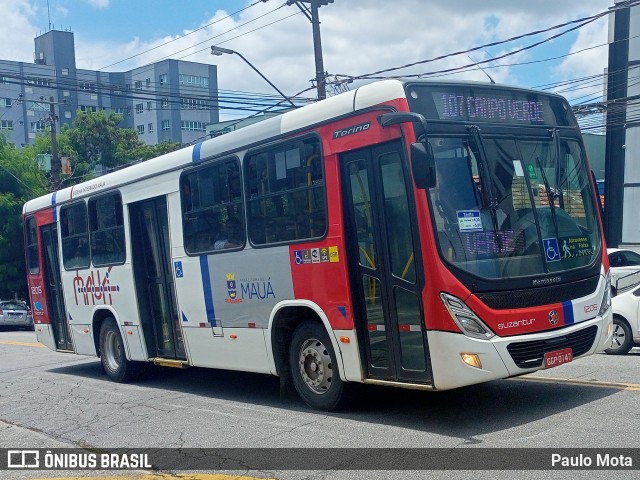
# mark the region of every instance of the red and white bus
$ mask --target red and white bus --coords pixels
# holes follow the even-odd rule
[[[144,362],[178,367],[193,366],[267,373],[292,381],[301,397],[312,407],[328,410],[338,406],[347,381],[437,390],[449,389],[552,367],[609,347],[612,333],[609,269],[593,184],[580,132],[567,101],[556,95],[489,84],[390,80],[374,83],[233,132],[29,201],[24,208],[29,288],[38,340],[53,350],[100,357],[106,374],[115,381],[128,381]]]

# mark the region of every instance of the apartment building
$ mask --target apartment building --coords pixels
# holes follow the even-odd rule
[[[73,32],[67,31],[51,30],[35,38],[34,64],[0,59],[0,129],[9,141],[19,147],[33,143],[37,133],[47,130],[52,117],[56,119],[58,128],[73,121],[78,111],[113,111],[124,116],[121,126],[136,129],[142,141],[151,145],[166,141],[189,144],[206,136],[206,125],[219,122],[218,99],[217,66],[177,60],[164,60],[123,72],[108,72],[78,69],[76,65]]]

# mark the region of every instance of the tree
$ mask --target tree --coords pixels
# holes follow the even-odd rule
[[[71,175],[62,175],[62,185],[66,187],[90,179],[96,167],[100,165],[107,170],[115,169],[134,162],[143,161],[177,149],[180,144],[171,142],[164,142],[154,146],[147,145],[139,140],[137,130],[119,127],[123,117],[113,112],[100,111],[96,112],[85,112],[79,111],[72,125],[64,125],[58,137],[58,152],[60,157],[68,157],[71,161]],[[51,141],[49,133],[37,136],[34,148],[35,153],[51,153]]]
[[[0,135],[0,298],[4,299],[16,296],[22,299],[28,299],[25,264],[23,229],[21,216],[23,204],[28,200],[46,193],[47,180],[42,172],[38,167],[35,157],[30,152],[20,151],[6,142],[4,136]]]
[[[26,280],[22,212],[22,207],[26,201],[45,194],[52,189],[49,177],[38,167],[37,154],[51,153],[51,135],[47,132],[37,136],[34,145],[18,150],[0,134],[0,300],[16,296],[26,300],[28,296]],[[140,141],[135,130],[117,127],[123,118],[115,113],[95,112],[79,112],[72,125],[63,127],[57,138],[59,156],[71,158],[72,174],[62,174],[62,188],[90,179],[99,163],[109,170],[135,162],[149,159],[174,150],[180,146],[176,143],[166,142],[153,146],[147,145]]]

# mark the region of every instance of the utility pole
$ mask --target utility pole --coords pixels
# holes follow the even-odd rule
[[[323,5],[327,5],[335,0],[288,0],[286,4],[290,5],[295,4],[305,14],[312,24],[312,29],[314,44],[314,49],[316,73],[316,82],[318,101],[326,98],[326,74],[323,63],[322,48],[320,30],[320,25],[318,9]],[[300,3],[310,3],[310,9],[302,4]]]
[[[49,115],[49,121],[51,137],[51,151],[52,155],[51,166],[51,181],[53,189],[56,190],[60,187],[60,181],[61,165],[58,156],[58,150],[56,124],[58,118],[55,112],[55,108],[54,97],[49,97],[50,112]]]

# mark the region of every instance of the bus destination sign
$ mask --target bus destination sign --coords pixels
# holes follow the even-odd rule
[[[484,95],[476,96],[467,96],[463,94],[451,94],[443,93],[438,96],[434,95],[434,99],[439,116],[444,120],[474,120],[483,121],[543,123],[542,112],[542,102]]]
[[[429,120],[520,125],[552,125],[566,126],[573,125],[574,121],[567,103],[560,97],[543,93],[507,87],[474,87],[453,85],[449,86],[421,84],[407,84],[407,98],[410,110],[421,113]]]

